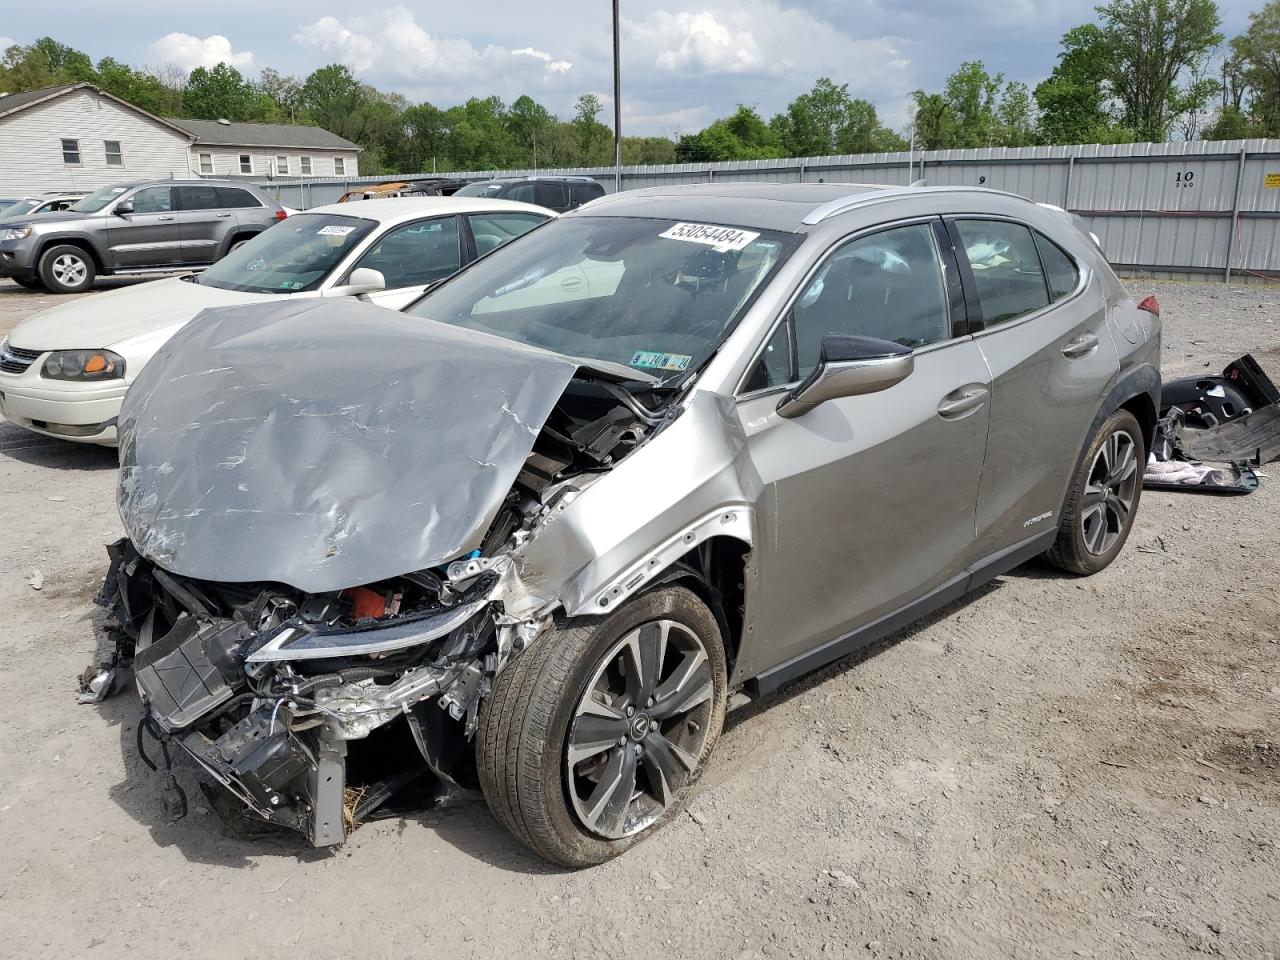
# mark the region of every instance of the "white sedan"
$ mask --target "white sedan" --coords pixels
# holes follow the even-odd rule
[[[263,232],[203,272],[100,293],[43,311],[21,322],[0,345],[0,416],[37,433],[78,441],[113,445],[116,441],[115,418],[127,388],[145,364],[176,331],[206,308],[242,305],[291,297],[358,297],[397,310],[468,263],[555,216],[554,212],[526,203],[478,198],[405,197],[324,206],[296,214]]]

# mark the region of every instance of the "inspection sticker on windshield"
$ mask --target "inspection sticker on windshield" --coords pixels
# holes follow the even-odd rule
[[[686,241],[708,245],[720,252],[741,251],[750,243],[761,235],[757,232],[752,232],[730,227],[683,222],[676,224],[659,235],[663,238]]]
[[[356,228],[353,226],[331,225],[326,225],[317,231],[317,235],[326,236],[336,236],[340,237],[345,236],[352,232]]]
[[[628,365],[639,368],[681,371],[686,370],[692,358],[690,355],[675,354],[649,351],[636,351]]]

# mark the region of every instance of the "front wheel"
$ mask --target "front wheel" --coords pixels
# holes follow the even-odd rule
[[[1073,479],[1056,542],[1045,555],[1050,562],[1068,572],[1083,575],[1096,573],[1108,566],[1120,552],[1131,530],[1139,503],[1146,460],[1144,436],[1140,424],[1131,412],[1121,409],[1112,414],[1094,437]]]
[[[70,245],[58,245],[48,250],[41,256],[38,269],[39,276],[45,287],[51,292],[59,294],[79,293],[88,290],[92,285],[96,276],[96,269],[91,256],[82,248]]]
[[[605,618],[558,626],[542,636],[500,674],[482,710],[476,749],[479,778],[487,802],[497,819],[515,836],[546,859],[568,867],[592,866],[613,858],[662,826],[683,808],[722,730],[726,702],[727,672],[723,641],[714,616],[693,592],[674,585],[643,594]]]
[[[26,289],[37,290],[42,288],[42,285],[38,279],[27,279],[14,277],[13,279],[16,284]]]

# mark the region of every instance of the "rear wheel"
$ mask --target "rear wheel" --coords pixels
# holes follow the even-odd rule
[[[82,248],[69,245],[59,245],[49,249],[41,256],[38,269],[39,276],[45,287],[51,292],[61,294],[78,293],[88,290],[92,285],[96,276],[96,269],[91,256]]]
[[[714,616],[694,594],[681,587],[666,587],[638,597],[607,618],[554,628],[518,657],[498,678],[483,707],[476,747],[479,777],[486,800],[499,822],[545,859],[570,867],[591,866],[612,858],[662,826],[683,807],[721,732],[726,700],[727,672],[722,640]]]
[[[1074,478],[1055,544],[1046,555],[1050,562],[1069,572],[1084,575],[1099,572],[1111,563],[1120,552],[1132,527],[1141,495],[1141,480],[1146,461],[1144,437],[1140,424],[1129,411],[1121,409],[1111,415],[1093,439]]]

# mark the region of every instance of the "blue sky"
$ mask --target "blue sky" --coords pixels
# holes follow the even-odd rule
[[[44,6],[14,1],[0,17],[0,36],[22,44],[47,34],[99,57],[108,55],[138,65],[191,67],[228,60],[252,77],[265,65],[299,76],[329,62],[344,62],[368,83],[442,106],[496,93],[508,101],[525,92],[565,117],[579,93],[594,92],[611,103],[610,7],[606,0],[472,5],[457,2],[278,0],[268,3],[225,0],[202,6],[162,0],[131,0],[118,4],[63,0],[54,18]],[[648,5],[622,0],[624,129],[635,134],[690,132],[746,102],[770,116],[822,74],[849,85],[852,94],[871,100],[893,126],[903,124],[908,92],[917,88],[937,89],[961,61],[979,58],[992,70],[1033,85],[1051,71],[1062,32],[1093,17],[1093,4],[1075,1],[1009,0],[999,4],[961,5],[941,0],[658,0]],[[1220,2],[1227,37],[1242,31],[1261,0]]]

